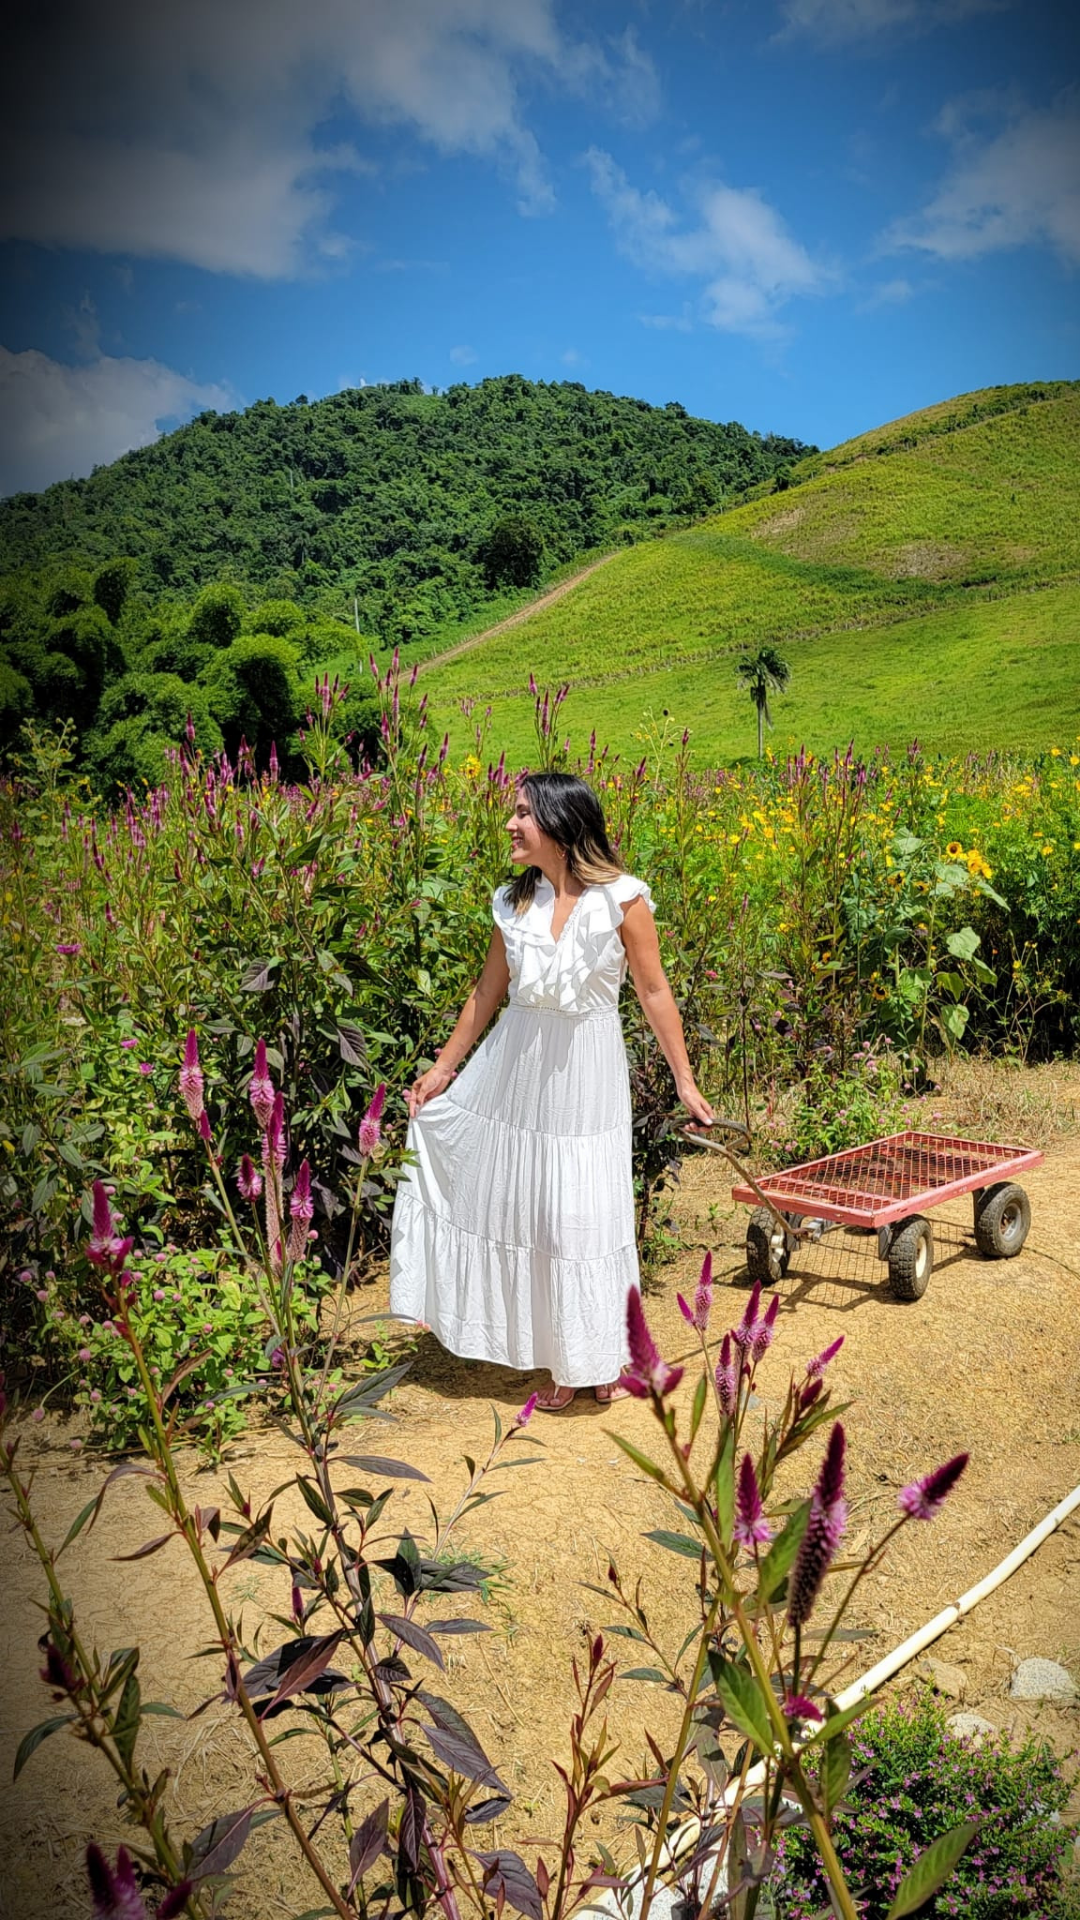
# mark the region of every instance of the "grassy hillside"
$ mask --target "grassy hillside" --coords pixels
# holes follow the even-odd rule
[[[208,414],[82,479],[0,501],[0,573],[61,563],[92,569],[123,554],[138,562],[137,590],[152,603],[189,597],[218,578],[251,589],[250,600],[283,597],[359,625],[377,644],[412,643],[467,615],[505,587],[531,585],[585,550],[699,517],[728,497],[738,497],[808,451],[800,442],[691,417],[677,404],[660,407],[571,383],[537,383],[512,375],[428,394],[417,380],[356,389],[283,407],[264,400],[239,413]]]
[[[792,665],[791,693],[774,703],[777,749],[793,740],[824,748],[853,736],[861,747],[912,736],[941,747],[1039,747],[1072,735],[1080,725],[1077,661],[1080,638],[1080,383],[970,394],[801,463],[791,487],[616,558],[577,591],[518,628],[427,672],[427,691],[457,738],[466,738],[456,703],[465,695],[494,703],[493,739],[523,757],[531,744],[531,702],[520,691],[531,670],[544,683],[571,682],[565,725],[581,741],[595,724],[600,737],[630,751],[648,712],[689,725],[701,754],[728,758],[753,748],[752,711],[732,671],[739,653],[776,645]]]

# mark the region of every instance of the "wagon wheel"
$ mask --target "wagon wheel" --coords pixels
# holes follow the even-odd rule
[[[1021,1251],[1030,1227],[1031,1215],[1030,1203],[1024,1188],[1004,1181],[978,1193],[975,1200],[974,1233],[979,1251],[987,1258],[1011,1258]]]
[[[751,1281],[776,1284],[786,1276],[789,1267],[791,1250],[787,1238],[773,1212],[768,1207],[760,1206],[753,1211],[747,1229],[745,1249],[747,1270]]]
[[[933,1267],[933,1235],[931,1223],[924,1217],[915,1215],[903,1223],[892,1239],[888,1254],[888,1268],[891,1291],[898,1300],[913,1301],[919,1299],[925,1293]]]

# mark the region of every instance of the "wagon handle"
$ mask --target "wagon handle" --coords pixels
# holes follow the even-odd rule
[[[793,1226],[768,1194],[764,1192],[753,1177],[726,1145],[719,1141],[711,1139],[690,1123],[681,1127],[682,1135],[692,1143],[722,1155],[733,1167],[782,1228],[787,1238],[793,1242],[814,1237],[811,1225]],[[713,1127],[741,1137],[749,1148],[751,1137],[749,1131],[742,1123],[720,1119],[712,1123]]]

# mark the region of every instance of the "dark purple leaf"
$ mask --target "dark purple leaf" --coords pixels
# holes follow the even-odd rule
[[[465,1819],[468,1824],[485,1824],[501,1816],[511,1803],[510,1798],[504,1795],[496,1795],[485,1799],[470,1807],[466,1813]]]
[[[428,1631],[433,1634],[452,1635],[461,1635],[492,1631],[492,1627],[488,1624],[467,1619],[446,1619],[428,1623]]]
[[[392,1633],[415,1651],[427,1658],[441,1670],[445,1670],[445,1662],[438,1646],[429,1633],[407,1618],[389,1614],[378,1614],[378,1618]]]
[[[300,1692],[313,1689],[314,1683],[323,1678],[335,1651],[344,1637],[344,1629],[315,1638],[304,1637],[293,1644],[300,1650],[287,1659],[280,1657],[291,1648],[280,1649],[269,1661],[280,1660],[280,1678],[267,1707],[259,1709],[263,1717],[285,1700]],[[266,1690],[260,1670],[270,1663],[259,1662],[257,1667],[252,1669],[245,1684],[254,1676],[261,1692]]]
[[[420,1698],[435,1722],[433,1727],[424,1726],[423,1730],[437,1757],[448,1767],[465,1778],[490,1787],[503,1794],[507,1793],[507,1788],[495,1771],[472,1731],[456,1711],[436,1696],[421,1694]]]
[[[269,1536],[272,1514],[272,1507],[268,1507],[253,1523],[238,1536],[223,1566],[223,1571],[251,1556],[265,1543]]]
[[[405,1801],[399,1831],[399,1841],[403,1858],[410,1871],[415,1873],[419,1866],[425,1819],[423,1800],[417,1789],[410,1784],[406,1791]]]
[[[348,1892],[350,1896],[356,1883],[387,1848],[389,1801],[385,1798],[363,1821],[352,1837],[349,1848],[349,1860],[351,1876]]]
[[[407,1479],[428,1483],[430,1478],[411,1465],[381,1456],[373,1455],[360,1455],[358,1456],[334,1456],[330,1464],[342,1463],[389,1478]]]
[[[246,1842],[250,1830],[253,1807],[249,1806],[241,1810],[215,1819],[197,1835],[193,1843],[189,1872],[192,1878],[201,1879],[226,1872],[239,1855]]]
[[[476,1856],[484,1868],[483,1883],[485,1892],[495,1899],[501,1890],[510,1905],[529,1920],[543,1920],[543,1909],[538,1887],[532,1874],[518,1854],[510,1850],[499,1850],[492,1853],[480,1853]]]
[[[423,1591],[436,1592],[476,1591],[492,1576],[491,1571],[470,1562],[461,1562],[447,1566],[437,1561],[420,1560],[418,1584]]]
[[[112,1557],[115,1562],[128,1562],[140,1560],[157,1552],[175,1536],[170,1531],[143,1544],[139,1549],[127,1554]]]
[[[16,1779],[24,1766],[38,1746],[53,1733],[76,1719],[77,1715],[73,1713],[65,1713],[39,1724],[24,1737],[19,1747],[15,1758],[12,1778]]]

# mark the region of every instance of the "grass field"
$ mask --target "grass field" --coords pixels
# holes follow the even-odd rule
[[[781,649],[793,669],[790,693],[775,703],[774,747],[803,743],[822,750],[852,738],[863,751],[885,740],[897,745],[915,733],[933,748],[1038,748],[1072,736],[1080,725],[1076,660],[1080,629],[1080,384],[966,396],[803,464],[824,469],[803,483],[718,516],[697,528],[630,549],[557,604],[424,677],[437,717],[463,745],[471,731],[459,712],[463,697],[493,704],[491,744],[524,758],[532,742],[532,705],[524,691],[530,670],[542,684],[571,683],[564,718],[576,744],[591,731],[629,752],[650,715],[689,726],[701,757],[726,759],[754,749],[753,710],[735,683],[734,660],[768,641]]]

